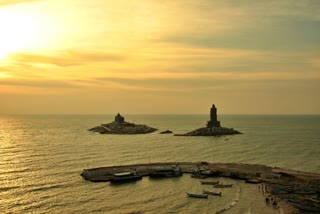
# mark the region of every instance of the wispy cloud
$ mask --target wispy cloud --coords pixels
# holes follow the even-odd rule
[[[318,58],[314,57],[316,58],[311,58],[310,61],[311,65],[317,69],[320,69],[320,55]]]
[[[190,106],[201,103],[207,103],[209,98],[232,106],[244,105],[257,100],[263,101],[260,107],[270,103],[274,105],[290,98],[287,108],[301,98],[312,104],[319,103],[317,98],[320,62],[320,3],[316,0],[304,0],[293,2],[289,0],[268,1],[238,0],[215,1],[209,0],[142,0],[138,3],[127,0],[91,1],[54,0],[40,1],[34,4],[21,4],[36,2],[36,0],[0,1],[0,6],[19,5],[10,8],[10,13],[25,13],[39,22],[39,39],[32,49],[14,53],[0,62],[0,96],[4,94],[10,100],[10,94],[36,97],[61,97],[65,95],[88,105],[105,106],[111,99],[121,106],[128,106],[126,102],[145,104],[147,98],[153,112],[156,103],[159,112],[170,102],[177,104],[177,109],[185,105],[186,100],[190,100]],[[95,102],[86,102],[92,98]]]
[[[250,72],[181,72],[177,73],[169,72],[147,73],[134,73],[134,75],[131,73],[122,73],[108,76],[104,78],[99,78],[96,80],[130,80],[135,81],[146,80],[144,81],[153,80],[171,80],[178,81],[195,80],[199,81],[212,80],[210,81],[219,80],[223,80],[230,81],[234,80],[239,81],[246,80],[250,81],[279,80],[299,80],[320,79],[320,73],[316,71],[308,72],[290,72],[292,71],[282,72],[265,71],[256,73]]]
[[[173,30],[169,30],[159,38],[159,41],[164,41],[172,43],[178,43],[196,46],[218,48],[232,48],[260,50],[298,50],[313,49],[315,45],[319,47],[320,41],[320,5],[319,1],[305,0],[294,2],[285,0],[275,1],[248,1],[251,3],[245,3],[234,0],[224,1],[218,1],[203,0],[198,2],[182,1],[172,1],[180,6],[174,10],[178,17],[183,17],[183,20],[178,18],[173,18],[169,25],[178,25]],[[185,27],[184,23],[188,23]]]
[[[8,6],[13,5],[24,3],[30,3],[38,1],[41,1],[39,0],[0,0],[0,7],[4,6]]]
[[[110,53],[95,51],[84,51],[70,50],[66,50],[62,52],[56,52],[55,54],[49,55],[29,53],[16,53],[9,56],[9,58],[16,62],[20,63],[35,64],[44,64],[57,66],[62,67],[90,64],[91,63],[103,62],[116,61],[121,61],[125,60],[125,56]]]
[[[312,20],[320,20],[320,5],[319,1],[315,0],[303,0],[299,1],[283,0],[278,1],[256,1],[252,4],[248,5],[249,10],[248,12],[253,15],[259,17],[263,16],[266,17],[280,18],[287,17],[293,17]]]

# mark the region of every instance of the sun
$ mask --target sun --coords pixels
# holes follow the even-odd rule
[[[10,11],[0,10],[0,59],[5,58],[8,54],[16,52],[25,49],[32,48],[36,45],[38,32],[37,23],[35,19],[31,15],[11,12]]]

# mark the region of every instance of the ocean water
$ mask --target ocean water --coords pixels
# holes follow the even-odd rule
[[[223,183],[235,183],[235,188],[222,190],[223,197],[212,197],[207,200],[187,199],[185,192],[201,192],[204,187],[199,184],[199,180],[193,179],[188,175],[173,179],[153,180],[146,177],[135,183],[114,186],[109,183],[93,183],[83,180],[80,174],[84,168],[152,162],[183,161],[232,162],[242,163],[262,164],[303,171],[320,173],[320,116],[309,115],[305,116],[263,115],[220,115],[219,119],[224,127],[231,127],[245,134],[241,135],[218,137],[176,137],[172,135],[159,135],[159,131],[170,129],[175,133],[184,133],[205,126],[208,116],[204,115],[125,115],[127,121],[151,126],[160,129],[156,133],[142,135],[101,135],[86,130],[102,123],[107,123],[114,119],[114,115],[34,115],[20,116],[0,116],[0,213],[213,213],[230,206],[225,213],[278,213],[273,208],[265,204],[263,198],[255,185],[247,185],[238,181],[224,179]]]

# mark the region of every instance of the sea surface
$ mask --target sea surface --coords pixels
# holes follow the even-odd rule
[[[212,186],[202,187],[198,179],[192,179],[186,174],[179,178],[155,180],[146,177],[135,183],[113,186],[109,182],[93,183],[83,180],[80,174],[84,168],[154,162],[189,161],[227,162],[261,164],[302,171],[320,173],[320,115],[291,116],[287,115],[219,115],[222,126],[236,129],[245,134],[220,137],[179,137],[169,134],[160,136],[159,132],[169,129],[175,133],[180,134],[205,126],[209,115],[124,115],[127,121],[151,126],[160,129],[155,133],[143,135],[103,135],[86,131],[95,126],[113,121],[115,115],[16,115],[14,116],[0,116],[0,213],[214,213],[225,208],[229,208],[223,213],[277,213],[277,210],[266,204],[256,185],[246,185],[242,182],[226,179],[218,179],[226,183],[233,183],[235,188],[219,190],[223,192],[222,198],[213,196],[206,200],[187,198],[185,192],[201,193],[203,189],[212,190]]]

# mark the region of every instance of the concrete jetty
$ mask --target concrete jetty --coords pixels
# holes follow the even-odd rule
[[[316,173],[310,173],[271,167],[263,165],[249,164],[225,163],[191,162],[167,162],[163,163],[135,164],[129,165],[111,166],[87,169],[84,169],[81,175],[85,180],[96,182],[105,182],[109,181],[115,173],[130,172],[134,172],[142,176],[148,176],[150,169],[155,168],[168,167],[172,166],[179,167],[183,173],[191,173],[195,170],[203,169],[218,172],[216,176],[226,177],[243,180],[250,185],[258,185],[262,193],[265,197],[266,203],[269,203],[273,206],[282,210],[282,213],[315,213],[320,212],[320,174]]]

